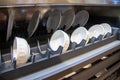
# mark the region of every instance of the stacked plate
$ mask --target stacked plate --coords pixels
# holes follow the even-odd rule
[[[80,11],[76,14],[74,24],[73,22],[73,26],[79,25],[80,26],[85,26],[85,25],[88,21],[89,17],[89,13],[85,10],[81,10],[83,11]]]
[[[40,17],[40,11],[38,10],[36,10],[33,15],[31,19],[27,29],[28,33],[28,36],[31,37],[33,35],[37,28],[39,23]]]
[[[71,36],[71,42],[76,42],[74,43],[81,44],[79,43],[83,40],[86,40],[86,44],[89,40],[89,34],[86,28],[84,27],[78,27],[78,28],[74,30]]]
[[[61,28],[63,29],[63,27],[66,32],[69,28],[70,28],[73,23],[75,19],[75,13],[73,9],[70,9],[62,13],[62,19],[60,27]]]
[[[48,33],[50,33],[53,29],[53,32],[58,29],[59,25],[60,27],[61,19],[62,19],[61,16],[61,12],[59,10],[55,9],[50,13],[50,14],[47,21],[47,26],[46,24]]]
[[[14,20],[15,11],[11,9],[9,11],[9,16],[8,23],[7,32],[6,41],[8,41],[12,33],[13,26]]]
[[[16,65],[18,66],[22,65],[26,63],[30,57],[30,48],[26,40],[22,38],[17,37],[14,39],[13,48],[13,58],[17,59],[16,60]]]
[[[60,46],[64,47],[63,48],[62,54],[63,53],[68,49],[70,43],[69,36],[68,36],[66,32],[65,34],[65,32],[61,30],[57,30],[56,33],[55,31],[50,40],[50,46],[53,51],[56,51],[59,47]]]

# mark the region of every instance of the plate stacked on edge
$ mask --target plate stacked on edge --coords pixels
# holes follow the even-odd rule
[[[30,21],[27,29],[28,33],[28,37],[31,37],[33,35],[37,28],[39,23],[40,17],[40,11],[38,10],[36,10],[33,15]]]
[[[9,11],[9,16],[8,23],[7,32],[6,41],[8,41],[12,33],[13,25],[14,21],[14,17],[15,11],[11,9]]]
[[[52,11],[51,12],[49,16],[47,22],[47,26],[46,24],[47,28],[48,33],[50,33],[53,29],[53,32],[58,29],[61,23],[61,12],[59,10],[55,9]]]
[[[62,13],[62,18],[60,28],[64,29],[62,28],[64,28],[65,32],[66,31],[70,28],[73,23],[75,19],[75,13],[73,9],[68,9],[68,10]]]
[[[86,26],[84,25],[88,22],[89,16],[89,15],[88,11],[84,10],[77,12],[76,17],[75,15],[75,20],[73,24],[73,27],[78,25],[81,26]]]

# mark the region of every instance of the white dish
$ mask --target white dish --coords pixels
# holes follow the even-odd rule
[[[94,25],[90,27],[88,31],[89,33],[89,37],[92,38],[93,37],[98,38],[100,34],[101,35],[104,35],[104,30],[103,26],[99,25]]]
[[[75,13],[73,9],[69,9],[62,14],[62,18],[60,28],[63,28],[65,25],[65,31],[66,31],[70,28],[73,23],[75,19]]]
[[[110,25],[107,23],[103,23],[99,25],[101,25],[101,27],[102,25],[105,31],[105,35],[108,33],[112,33],[112,29]]]
[[[74,26],[75,26],[79,24],[79,26],[86,26],[84,25],[88,22],[89,16],[89,15],[88,11],[84,10],[77,12],[76,17],[75,15],[75,19],[73,25]]]
[[[59,47],[60,46],[64,47],[63,48],[62,54],[63,53],[68,49],[70,43],[69,36],[68,36],[66,32],[65,34],[65,32],[61,30],[57,30],[56,33],[55,31],[50,40],[50,46],[53,51],[56,51]]]
[[[47,28],[48,34],[52,29],[53,31],[53,32],[58,29],[61,23],[61,18],[62,20],[61,16],[61,12],[58,10],[56,9],[52,11],[49,16],[47,22]]]
[[[8,22],[7,33],[6,40],[7,42],[10,36],[11,36],[13,27],[14,19],[15,11],[13,10],[9,10],[9,17]]]
[[[28,36],[31,37],[33,35],[37,28],[39,23],[40,17],[40,11],[38,10],[36,10],[32,16],[32,17],[29,24],[27,29],[28,33]]]
[[[17,37],[15,37],[13,45],[13,58],[16,58],[16,65],[18,66],[22,65],[26,63],[30,57],[30,47],[25,39]]]
[[[89,34],[86,28],[84,27],[78,27],[78,28],[74,30],[71,36],[71,42],[76,42],[78,45],[83,39],[86,40],[86,44],[89,40]]]

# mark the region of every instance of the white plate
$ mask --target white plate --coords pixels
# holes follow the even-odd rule
[[[16,65],[18,66],[22,65],[26,63],[30,57],[30,47],[25,39],[17,37],[15,37],[13,45],[13,58],[16,58]]]
[[[94,25],[90,27],[88,31],[89,33],[89,37],[92,38],[93,37],[98,38],[100,34],[101,35],[104,35],[104,30],[103,26],[99,25]]]
[[[76,42],[78,45],[83,39],[86,40],[86,44],[88,42],[89,38],[89,34],[86,28],[84,27],[78,27],[78,28],[74,30],[71,36],[71,42]]]
[[[32,17],[29,24],[27,29],[28,33],[28,36],[31,37],[33,35],[37,28],[39,23],[40,17],[40,11],[38,10],[36,10],[32,16]]]
[[[102,25],[105,31],[105,35],[108,33],[112,33],[112,29],[110,25],[107,23],[103,23],[99,25],[101,25],[101,27]]]
[[[13,10],[9,10],[9,16],[8,23],[7,32],[6,41],[8,41],[10,36],[11,36],[13,27],[14,19],[15,11]]]
[[[52,29],[54,31],[58,29],[61,23],[61,12],[58,10],[56,9],[52,11],[49,16],[47,22],[47,28],[48,34]]]
[[[84,10],[77,12],[76,17],[75,15],[75,19],[73,25],[74,26],[75,26],[79,24],[79,26],[83,26],[87,23],[89,18],[89,14],[88,11]]]
[[[62,18],[60,28],[63,28],[65,25],[65,31],[66,31],[70,28],[73,23],[75,19],[75,13],[73,9],[69,9],[62,14]]]
[[[66,32],[65,34],[65,32],[61,30],[57,30],[56,33],[55,31],[50,40],[50,46],[53,51],[56,51],[59,47],[60,46],[64,47],[63,48],[62,54],[63,53],[68,49],[70,43],[69,36],[68,36]]]

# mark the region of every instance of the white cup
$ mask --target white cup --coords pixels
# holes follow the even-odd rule
[[[69,36],[68,36],[66,32],[65,34],[65,32],[61,30],[56,30],[58,31],[55,31],[50,40],[50,46],[53,51],[56,51],[59,47],[60,46],[64,47],[63,48],[62,53],[64,53],[68,48],[70,43]]]
[[[22,65],[26,63],[30,57],[30,48],[26,40],[22,38],[16,37],[15,37],[13,45],[13,58],[16,58],[16,65],[18,66]]]

